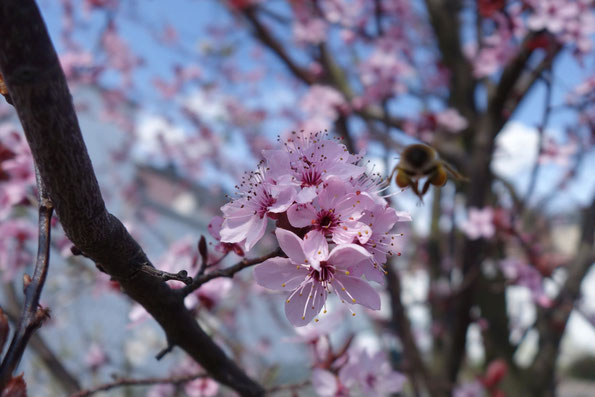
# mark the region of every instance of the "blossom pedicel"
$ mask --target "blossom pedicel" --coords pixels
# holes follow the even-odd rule
[[[264,236],[268,218],[279,220],[275,232],[279,245],[288,257],[270,258],[255,268],[255,279],[258,284],[269,289],[289,291],[285,306],[286,316],[294,326],[305,326],[321,312],[326,313],[326,298],[334,292],[346,305],[359,304],[374,310],[380,309],[380,297],[368,281],[383,283],[384,266],[388,256],[399,255],[403,235],[390,233],[396,222],[411,220],[408,216],[396,212],[380,194],[384,180],[377,174],[369,175],[359,163],[362,157],[351,155],[339,139],[329,139],[326,134],[294,132],[281,149],[264,151],[265,160],[256,171],[248,174],[237,188],[238,197],[222,207],[223,219],[220,230],[221,243],[233,243],[248,251]]]

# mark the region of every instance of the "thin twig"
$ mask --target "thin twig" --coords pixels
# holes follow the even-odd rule
[[[294,391],[297,389],[299,389],[309,385],[311,383],[310,379],[302,382],[294,384],[286,384],[275,386],[272,387],[267,390],[267,394],[271,394],[284,391]]]
[[[196,379],[207,377],[207,374],[201,373],[197,374],[193,374],[180,376],[161,378],[146,378],[142,379],[118,378],[113,382],[108,383],[89,389],[82,390],[69,396],[71,397],[86,397],[102,391],[105,391],[120,387],[131,386],[143,386],[159,384],[168,384],[177,385],[189,382]]]
[[[220,277],[226,277],[231,278],[238,272],[244,269],[261,263],[268,259],[282,255],[282,250],[279,248],[274,251],[266,255],[252,259],[245,259],[232,266],[222,269],[213,271],[202,275],[194,279],[191,284],[179,290],[181,295],[185,296],[191,293],[207,282]]]
[[[526,208],[536,186],[540,165],[540,158],[542,154],[545,138],[545,131],[549,122],[552,106],[552,88],[553,84],[552,80],[551,65],[550,66],[550,73],[544,80],[546,84],[546,89],[544,111],[541,123],[538,127],[538,148],[537,153],[530,176],[529,184],[523,200],[524,206]]]
[[[8,350],[0,366],[0,391],[11,378],[14,371],[18,365],[30,338],[33,333],[49,315],[49,311],[39,307],[40,295],[48,272],[50,243],[51,219],[54,206],[48,196],[41,178],[36,169],[36,177],[39,196],[39,236],[37,257],[33,277],[25,284],[25,300],[19,323]]]

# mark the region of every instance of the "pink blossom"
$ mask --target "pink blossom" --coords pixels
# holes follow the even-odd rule
[[[312,373],[312,385],[317,394],[322,397],[345,397],[349,396],[349,392],[337,376],[330,372],[319,368],[315,368]]]
[[[156,385],[150,388],[147,394],[146,393],[146,397],[171,397],[175,392],[175,388],[173,385],[169,384],[159,384],[161,385]]]
[[[293,233],[283,229],[276,229],[276,235],[280,246],[289,258],[276,257],[268,260],[256,267],[254,271],[256,282],[263,287],[275,290],[287,290],[291,291],[285,305],[285,312],[288,319],[295,327],[303,326],[309,323],[324,307],[326,312],[326,296],[334,291],[344,303],[351,304],[357,303],[377,311],[380,307],[380,299],[377,292],[359,277],[353,277],[347,269],[365,260],[371,256],[363,247],[353,244],[342,244],[336,247],[329,253],[327,244],[315,239],[302,240]]]
[[[219,388],[219,384],[212,379],[204,377],[206,378],[200,378],[187,383],[184,388],[184,390],[188,397],[212,397],[218,394]]]
[[[219,216],[214,216],[208,226],[208,230],[212,237],[216,239],[220,243],[215,246],[215,249],[223,254],[230,252],[234,252],[235,254],[243,257],[245,253],[245,249],[242,244],[236,243],[227,243],[221,242],[221,238],[220,233],[223,223],[223,218]]]
[[[552,302],[543,289],[543,277],[537,269],[529,264],[513,259],[508,259],[500,262],[500,267],[505,277],[516,285],[522,286],[528,288],[531,293],[533,300],[542,307],[551,307]]]
[[[108,358],[104,350],[96,343],[92,343],[89,348],[85,357],[85,364],[92,370],[96,370],[100,367],[108,362]]]
[[[26,142],[17,131],[16,127],[8,123],[4,123],[0,125],[0,220],[6,218],[14,206],[23,203],[27,201],[27,193],[33,189],[35,182],[35,178],[33,170],[33,160],[29,147]]]
[[[305,96],[301,99],[301,108],[312,117],[320,117],[333,122],[339,115],[339,110],[347,105],[345,100],[341,94],[335,89],[329,86],[313,85],[309,89]]]
[[[534,2],[534,10],[527,20],[527,24],[530,29],[538,31],[544,29],[554,34],[562,32],[567,22],[578,16],[579,12],[579,8],[576,1],[562,0],[539,0]]]
[[[391,37],[386,37],[378,40],[375,48],[368,59],[364,60],[359,67],[361,80],[365,88],[365,93],[362,102],[365,106],[378,100],[391,96],[396,93],[407,91],[402,81],[404,77],[412,74],[412,68],[400,54],[401,50],[398,46],[398,41]]]
[[[200,304],[203,308],[212,309],[228,294],[232,287],[232,280],[225,278],[216,278],[204,284],[197,290],[186,298],[185,301],[186,306],[190,309]]]
[[[37,228],[32,224],[27,221],[20,219],[14,220],[7,220],[0,222],[0,251],[0,269],[3,281],[7,282],[13,279],[21,268],[32,263],[33,259],[32,255],[26,250],[26,242],[37,237]]]
[[[107,56],[109,66],[121,72],[124,86],[128,87],[132,85],[132,74],[135,68],[142,64],[142,60],[134,55],[128,44],[124,40],[118,33],[115,23],[110,21],[101,38],[101,44]]]
[[[461,229],[469,239],[474,240],[481,238],[491,238],[495,232],[495,228],[493,222],[493,209],[490,207],[485,207],[481,209],[471,207],[468,212],[468,219],[461,225]]]
[[[371,235],[371,228],[363,223],[358,221],[366,209],[374,204],[373,200],[368,196],[355,191],[350,183],[344,181],[339,178],[334,177],[325,182],[317,197],[310,203],[300,205],[296,204],[290,207],[287,213],[290,224],[296,228],[311,227],[311,229],[306,235],[305,239],[317,239],[324,240],[329,237],[337,244],[345,244],[352,243],[356,239],[364,245]]]
[[[455,109],[450,108],[446,110],[437,114],[436,115],[437,123],[448,131],[454,133],[458,132],[467,128],[468,124],[467,120]]]
[[[365,212],[360,221],[368,226],[371,230],[371,234],[368,240],[363,243],[360,242],[365,249],[372,254],[372,258],[359,264],[356,268],[352,269],[354,276],[364,275],[367,280],[373,281],[383,284],[385,272],[381,266],[387,262],[387,256],[400,255],[404,240],[402,233],[396,234],[390,232],[397,222],[409,221],[410,217],[400,215],[391,207],[377,204]]]
[[[313,15],[310,8],[306,2],[293,1],[291,3],[295,16],[295,21],[293,25],[293,34],[296,42],[306,44],[320,44],[326,40],[328,25],[323,19]]]
[[[370,355],[367,351],[364,350],[354,353],[350,351],[348,363],[340,370],[340,378],[350,388],[357,386],[364,396],[379,397],[400,392],[403,388],[406,378],[399,372],[392,370],[384,352],[380,351]]]
[[[222,242],[229,243],[240,243],[244,245],[247,253],[263,236],[267,225],[268,216],[272,217],[279,213],[285,212],[294,201],[296,196],[295,187],[277,184],[275,180],[271,179],[267,169],[261,169],[260,171],[249,173],[237,187],[240,197],[222,207],[224,219],[220,233]]]
[[[326,40],[328,26],[324,20],[317,18],[307,18],[309,19],[296,20],[293,27],[293,34],[296,42],[310,44],[320,44]]]
[[[291,137],[284,144],[284,150],[275,150],[263,151],[271,176],[280,184],[289,184],[295,186],[299,189],[294,201],[303,204],[313,200],[322,186],[322,182],[331,177],[336,177],[346,180],[360,176],[364,173],[365,168],[355,164],[360,158],[350,154],[344,145],[335,140],[324,139],[323,134],[292,133]]]
[[[565,166],[569,164],[569,159],[578,152],[578,145],[575,141],[571,141],[566,144],[561,144],[557,142],[552,139],[546,139],[543,146],[541,154],[539,156],[539,162],[543,164],[548,163],[554,163],[561,166]]]

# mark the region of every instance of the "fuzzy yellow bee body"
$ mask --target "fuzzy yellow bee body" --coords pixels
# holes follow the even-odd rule
[[[399,161],[389,176],[389,182],[396,172],[395,182],[399,187],[404,188],[410,186],[414,193],[423,201],[423,197],[428,190],[430,185],[441,187],[446,183],[449,174],[454,178],[458,180],[465,180],[465,178],[439,157],[437,151],[433,148],[424,144],[413,144],[404,148]],[[426,178],[420,192],[419,187],[419,181]]]

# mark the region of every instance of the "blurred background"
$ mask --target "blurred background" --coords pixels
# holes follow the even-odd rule
[[[422,200],[392,183],[386,192],[395,210],[410,212],[413,221],[396,226],[407,238],[401,256],[390,262],[386,285],[377,287],[383,298],[380,312],[356,309],[357,316],[345,315],[341,305],[331,306],[332,315],[316,327],[294,329],[283,315],[283,297],[254,285],[250,268],[230,279],[217,279],[202,287],[188,303],[205,329],[249,374],[266,385],[293,385],[279,394],[316,395],[309,382],[318,356],[348,348],[387,352],[393,368],[408,377],[402,396],[586,396],[595,394],[595,274],[590,269],[595,257],[593,242],[595,218],[595,51],[595,6],[591,0],[483,0],[473,1],[407,0],[171,0],[166,3],[153,0],[38,0],[39,5],[67,77],[84,137],[109,210],[121,219],[159,269],[175,272],[196,266],[198,239],[206,235],[213,261],[222,256],[207,227],[245,172],[256,168],[263,150],[280,147],[278,141],[294,130],[323,131],[340,138],[351,152],[362,154],[369,169],[387,177],[405,146],[422,141],[431,146],[469,181],[449,181],[443,188],[431,188]],[[41,299],[53,316],[35,335],[21,364],[31,395],[63,396],[122,377],[144,378],[177,375],[195,367],[178,349],[158,361],[154,356],[167,345],[161,328],[88,260],[70,254],[71,245],[56,227],[49,277]],[[14,321],[20,311],[22,273],[31,271],[31,255],[35,252],[36,214],[28,203],[34,183],[29,175],[8,174],[0,179],[0,272],[2,279],[0,304]],[[109,390],[107,396],[232,395],[231,391],[213,384],[200,388],[139,386]],[[0,107],[0,145],[29,165],[27,148],[12,133],[22,131],[14,110],[4,102]],[[246,257],[256,257],[274,249],[275,238],[270,232]],[[242,257],[229,252],[220,266],[237,263]]]

